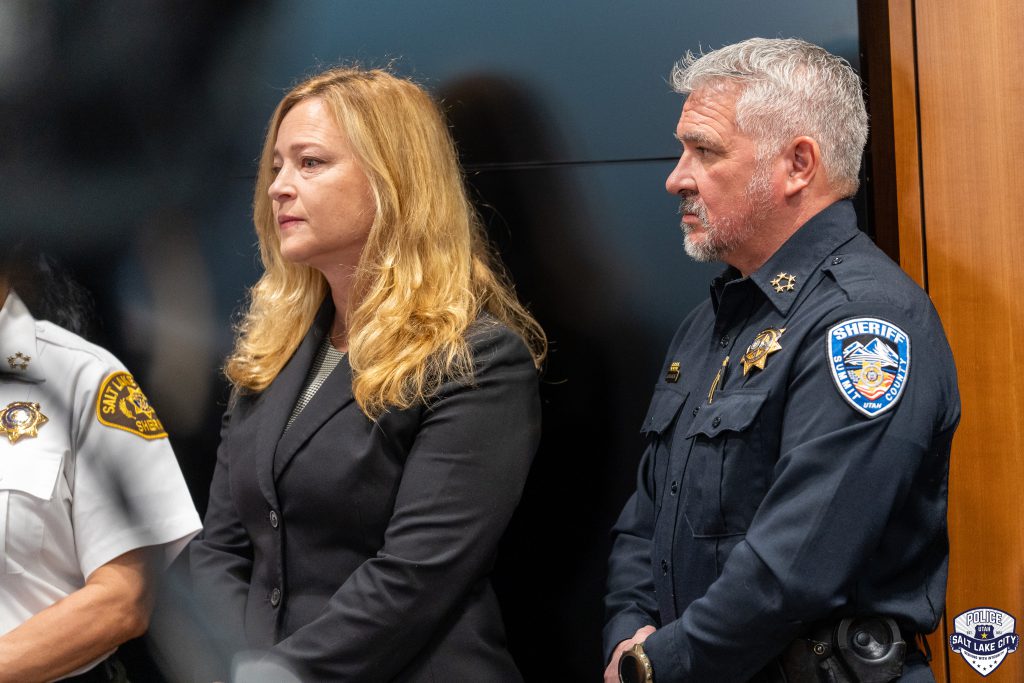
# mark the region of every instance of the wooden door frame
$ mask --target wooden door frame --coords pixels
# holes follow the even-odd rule
[[[870,125],[870,132],[865,159],[870,218],[876,243],[924,289],[928,292],[928,274],[925,253],[925,225],[920,138],[920,116],[917,83],[917,51],[913,0],[858,0],[858,9],[861,75],[865,83]],[[931,666],[937,682],[949,681],[947,616],[944,612],[936,631],[927,638],[931,656]]]
[[[872,202],[871,216],[876,243],[927,291],[927,269],[924,253],[924,214],[921,175],[916,53],[913,0],[858,0],[858,7],[862,78],[865,82],[870,124],[866,170]]]

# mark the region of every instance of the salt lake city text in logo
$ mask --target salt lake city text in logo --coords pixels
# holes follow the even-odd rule
[[[949,643],[953,652],[960,654],[973,669],[983,676],[987,676],[1002,664],[1007,655],[1016,651],[1019,644],[1019,635],[1014,632],[1015,619],[1012,615],[995,608],[982,607],[966,611],[955,618],[954,623],[955,632],[949,636]]]

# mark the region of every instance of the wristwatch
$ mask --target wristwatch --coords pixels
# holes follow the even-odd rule
[[[621,683],[654,683],[653,669],[649,659],[645,652],[641,643],[637,643],[633,647],[622,654],[619,660],[619,678]]]

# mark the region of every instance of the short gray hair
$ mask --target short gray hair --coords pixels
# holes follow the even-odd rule
[[[687,94],[699,89],[734,84],[740,88],[735,114],[737,128],[757,141],[758,160],[763,161],[777,153],[796,136],[808,135],[817,141],[821,149],[823,165],[834,190],[847,197],[855,194],[859,185],[859,171],[868,129],[867,116],[859,77],[847,61],[813,44],[797,39],[753,38],[696,56],[689,51],[672,69],[671,84],[676,93]]]

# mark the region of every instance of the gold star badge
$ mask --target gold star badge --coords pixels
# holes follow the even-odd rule
[[[0,411],[0,433],[6,434],[12,444],[17,442],[23,437],[37,437],[39,427],[48,422],[48,418],[41,412],[39,403],[19,402],[11,402],[7,407]]]
[[[31,357],[19,351],[14,354],[15,355],[8,356],[7,361],[12,370],[18,369],[23,371],[28,369],[28,365],[31,360]]]
[[[795,291],[796,276],[784,272],[780,272],[770,283],[774,288],[776,292],[780,293],[788,291]]]
[[[764,370],[768,355],[782,349],[778,341],[781,335],[785,332],[785,328],[768,328],[758,333],[741,358],[744,376],[753,368]]]

